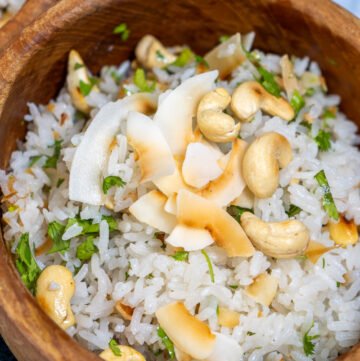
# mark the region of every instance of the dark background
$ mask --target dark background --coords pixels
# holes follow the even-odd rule
[[[0,338],[0,361],[16,361],[16,359],[12,355],[10,351],[1,337]]]

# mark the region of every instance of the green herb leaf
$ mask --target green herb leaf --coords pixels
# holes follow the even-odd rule
[[[48,235],[51,240],[52,240],[53,244],[51,248],[47,253],[47,254],[51,254],[57,252],[67,251],[69,249],[70,245],[70,240],[65,240],[67,241],[62,240],[62,237],[65,231],[66,226],[56,221],[54,221],[48,224]]]
[[[322,258],[322,268],[324,269],[326,265],[326,263],[325,258]]]
[[[158,60],[162,61],[166,58],[165,57],[161,52],[162,51],[158,50],[156,52],[156,58],[157,56]]]
[[[336,117],[336,115],[328,108],[326,108],[323,113],[321,117],[324,119],[335,119]]]
[[[188,48],[184,48],[181,52],[177,58],[174,62],[169,65],[171,65],[179,67],[183,67],[192,61],[195,57],[194,53]]]
[[[36,155],[38,156],[34,156],[30,157],[29,167],[31,167],[39,161],[43,156],[44,155]]]
[[[7,210],[7,211],[11,213],[15,211],[19,208],[17,205],[13,204],[11,206],[10,204]]]
[[[173,342],[170,339],[167,335],[165,331],[159,326],[157,330],[157,333],[168,352],[170,359],[174,359],[175,357],[175,351]]]
[[[290,103],[294,110],[297,115],[301,109],[305,106],[305,102],[298,90],[295,90],[290,101]]]
[[[306,88],[305,94],[306,96],[310,96],[314,95],[315,91],[315,89],[313,88],[308,88],[307,90]]]
[[[113,186],[120,187],[124,187],[126,184],[127,183],[123,181],[121,177],[117,176],[107,176],[103,181],[103,185],[102,187],[104,194],[107,194],[110,188],[115,187]]]
[[[213,267],[210,258],[205,250],[202,250],[201,252],[204,256],[206,260],[209,270],[210,278],[212,283],[215,283],[215,277]]]
[[[79,89],[82,95],[85,96],[89,95],[92,89],[93,85],[91,83],[87,83],[82,80],[80,80],[79,87]]]
[[[312,127],[312,126],[309,122],[305,121],[301,121],[303,122],[300,122],[300,126],[301,125],[306,128],[307,128],[309,132],[311,131]]]
[[[240,286],[236,285],[229,285],[230,288],[234,290],[235,290]]]
[[[262,66],[258,66],[257,70],[258,70],[261,76],[261,78],[259,81],[266,90],[271,94],[277,97],[280,97],[281,90],[279,85],[276,81],[274,75],[263,67]]]
[[[20,274],[22,280],[28,289],[33,293],[35,292],[36,282],[41,272],[31,251],[29,240],[29,233],[25,233],[21,235],[16,251],[17,258],[16,261],[16,266]]]
[[[289,218],[294,216],[300,213],[302,210],[301,208],[295,205],[291,204],[288,210],[287,212],[286,210],[286,214],[287,214]]]
[[[119,346],[119,345],[115,339],[111,339],[109,342],[109,347],[115,356],[121,356],[122,354],[121,350]]]
[[[252,336],[256,334],[256,333],[249,331],[247,333],[248,336]]]
[[[60,157],[61,148],[62,140],[55,140],[54,144],[50,147],[54,148],[54,151],[52,156],[48,156],[43,168],[52,168],[56,169],[58,161]]]
[[[310,336],[309,333],[312,328],[313,328],[314,324],[314,322],[312,322],[312,325],[304,335],[303,338],[303,349],[306,356],[310,356],[314,354],[315,345],[312,341],[320,337],[319,335]]]
[[[81,233],[78,235],[84,235],[95,234],[99,233],[100,228],[100,224],[94,224],[93,225],[92,220],[82,220],[77,217],[75,218],[69,218],[66,226],[65,231],[70,227],[75,224],[78,224],[82,229]],[[117,223],[113,216],[107,216],[103,215],[101,220],[105,220],[109,224],[109,232],[117,230]]]
[[[219,37],[219,42],[222,43],[226,42],[230,37],[229,35],[223,35]]]
[[[62,185],[65,180],[66,179],[60,178],[59,178],[56,184],[57,189],[58,188]]]
[[[102,220],[104,220],[108,223],[109,227],[109,232],[114,231],[118,229],[118,226],[116,221],[114,217],[113,216],[109,216],[103,215],[102,218]]]
[[[174,255],[170,256],[173,258],[177,261],[186,261],[184,262],[188,261],[189,253],[190,252],[184,251],[177,251]]]
[[[252,209],[240,207],[238,206],[232,205],[227,208],[227,212],[235,219],[240,223],[240,219],[243,213],[245,212],[249,212],[254,213],[254,210]]]
[[[320,129],[317,135],[314,139],[318,145],[318,147],[320,151],[328,151],[331,147],[331,143],[330,138],[331,140],[331,134],[328,132],[321,129]]]
[[[205,66],[207,68],[209,68],[209,64],[208,63],[203,57],[199,55],[195,55],[195,60],[197,64],[201,64]]]
[[[340,282],[336,282],[337,289],[338,288],[339,288],[341,284]]]
[[[331,192],[330,187],[325,174],[324,170],[320,170],[315,176],[315,180],[316,179],[319,185],[323,190],[323,197],[322,204],[323,206],[330,218],[337,220],[339,219],[339,215]]]
[[[121,36],[122,41],[126,41],[129,37],[130,33],[130,30],[128,28],[126,23],[122,23],[120,24],[114,28],[113,33],[116,34],[120,34]]]
[[[75,63],[74,70],[77,70],[84,67],[86,65],[79,63]]]
[[[85,241],[80,244],[77,248],[76,252],[76,256],[79,260],[83,261],[87,261],[91,259],[92,255],[98,251],[97,247],[94,244],[94,236],[88,236]]]
[[[110,73],[110,75],[116,84],[116,85],[120,85],[122,78],[123,77],[114,70],[113,69]]]
[[[134,81],[135,85],[139,88],[140,91],[145,92],[150,92],[150,93],[154,91],[156,86],[155,82],[149,85],[146,79],[145,72],[143,69],[139,68],[135,70]]]

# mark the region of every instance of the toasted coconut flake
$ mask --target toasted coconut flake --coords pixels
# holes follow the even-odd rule
[[[138,93],[118,101],[106,104],[97,114],[86,130],[81,142],[76,151],[73,160],[70,173],[69,190],[69,196],[70,200],[77,201],[94,205],[103,205],[105,201],[105,196],[102,189],[102,175],[108,159],[110,145],[115,135],[119,132],[122,121],[127,118],[129,111],[151,112],[156,106],[156,98],[148,94],[144,94]]]
[[[254,279],[253,283],[246,288],[245,291],[246,294],[257,302],[265,306],[269,307],[269,306],[276,295],[277,290],[278,286],[278,280],[272,276],[265,272],[265,273],[261,274]]]
[[[240,196],[235,199],[231,204],[239,207],[251,209],[254,205],[254,196],[251,192],[248,187],[245,187],[243,191],[240,195]]]
[[[140,353],[131,347],[123,345],[119,345],[118,347],[120,351],[120,356],[115,355],[111,348],[108,348],[101,352],[99,355],[100,358],[106,361],[146,361],[145,357]]]
[[[201,196],[216,203],[218,206],[223,207],[228,205],[236,198],[241,195],[246,185],[242,175],[242,160],[246,149],[247,143],[241,139],[237,139],[233,142],[233,146],[230,154],[229,159],[224,171],[220,177],[210,183],[205,189],[200,192]]]
[[[295,74],[293,69],[293,65],[291,61],[289,59],[288,55],[285,55],[281,58],[280,63],[282,73],[282,77],[284,85],[285,90],[287,94],[289,101],[292,97],[292,96],[295,91],[300,91],[300,88]]]
[[[204,60],[205,59],[209,65],[210,69],[215,69],[219,70],[219,77],[223,79],[227,77],[231,72],[246,60],[246,56],[243,49],[241,41],[241,37],[240,33],[236,33],[226,41],[217,46],[204,56]]]
[[[174,194],[170,196],[167,201],[164,208],[166,212],[176,215],[177,211],[177,203],[176,198],[177,200],[177,194]]]
[[[181,351],[175,347],[175,352],[176,360],[179,361],[193,361],[193,358],[185,353]]]
[[[308,246],[305,252],[305,255],[313,264],[317,263],[318,259],[324,254],[333,249],[335,248],[333,247],[327,247],[320,243],[316,242],[310,241]]]
[[[201,360],[205,359],[211,355],[214,349],[216,338],[211,332],[210,328],[205,324],[189,313],[189,312],[182,303],[176,302],[159,308],[156,312],[156,316],[160,325],[164,330],[168,336],[173,342],[176,348],[195,359]]]
[[[123,319],[130,321],[132,318],[132,317],[134,310],[133,308],[127,305],[122,303],[121,301],[117,301],[115,305],[115,308],[118,313],[123,317]]]
[[[341,215],[339,221],[336,223],[330,220],[328,225],[330,237],[336,244],[345,247],[357,243],[359,239],[359,236],[357,226],[353,220],[348,221],[345,217]]]
[[[134,203],[130,206],[129,211],[131,214],[141,222],[145,223],[157,229],[162,232],[171,233],[176,224],[176,218],[174,215],[167,213],[164,209],[165,204],[167,200],[166,196],[157,190],[153,190],[140,198]]]
[[[217,178],[221,175],[222,171],[218,164],[219,155],[209,147],[199,142],[190,143],[187,148],[184,162],[182,168],[182,174],[184,179],[187,184],[193,187],[200,188],[204,187],[206,185],[211,181]]]
[[[240,324],[240,314],[237,312],[229,309],[225,307],[219,307],[218,316],[218,322],[220,326],[228,327],[229,328],[233,328]]]
[[[154,117],[155,123],[159,126],[165,137],[174,155],[184,155],[188,143],[193,140],[193,117],[196,113],[198,103],[205,94],[212,90],[214,86],[214,82],[218,75],[218,71],[212,71],[197,75],[185,81],[179,86],[172,91],[168,91],[166,95],[162,100]]]
[[[243,356],[243,352],[242,348],[237,341],[236,341],[230,336],[219,333],[214,333],[216,336],[216,340],[214,349],[212,353],[205,361],[237,361],[242,360]]]
[[[174,228],[172,232],[166,240],[166,242],[174,247],[182,247],[186,251],[191,251],[200,250],[205,248],[213,243],[214,241],[210,233],[206,229],[195,228],[184,225],[179,224]]]
[[[211,201],[205,199],[186,190],[181,190],[178,195],[177,200],[177,215],[179,223],[190,227],[205,229],[209,231],[217,244],[219,246],[225,249],[229,257],[248,257],[252,256],[254,252],[254,248],[239,223],[234,219],[224,210]]]
[[[142,173],[141,182],[153,181],[162,177],[172,175],[175,171],[175,163],[169,147],[160,130],[156,124],[148,117],[143,114],[135,112],[131,112],[128,117],[127,130],[127,135],[128,141],[135,150],[138,156],[138,162]]]

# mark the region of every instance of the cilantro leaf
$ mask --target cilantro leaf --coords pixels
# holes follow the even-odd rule
[[[195,55],[195,60],[197,64],[203,65],[207,68],[209,68],[209,65],[208,62],[204,59],[205,58],[199,55]]]
[[[52,240],[53,244],[51,248],[47,253],[50,254],[57,252],[67,251],[69,249],[70,245],[70,240],[65,240],[67,241],[62,240],[62,237],[65,231],[66,226],[56,221],[54,221],[48,224],[48,235],[51,240]]]
[[[85,65],[80,63],[75,63],[74,68],[74,70],[77,70],[81,68],[85,67]]]
[[[193,60],[195,57],[194,53],[188,48],[184,48],[179,55],[175,61],[170,64],[170,65],[178,67],[183,67]]]
[[[190,252],[184,251],[177,251],[174,255],[170,256],[173,258],[177,261],[188,261],[189,253]]]
[[[59,178],[56,184],[57,189],[58,188],[62,185],[65,180],[64,178]]]
[[[201,252],[204,256],[208,266],[209,270],[210,278],[212,283],[215,283],[215,277],[213,267],[210,258],[205,250],[201,250]]]
[[[333,111],[332,111],[328,108],[326,108],[323,113],[321,117],[324,119],[335,119],[336,117],[336,116]]]
[[[320,129],[318,133],[314,139],[318,145],[319,150],[322,151],[328,151],[331,147],[331,143],[330,138],[331,140],[331,134],[328,132],[321,129]]]
[[[18,270],[20,274],[22,280],[28,289],[34,294],[37,279],[40,275],[41,271],[31,251],[29,240],[29,233],[25,233],[21,235],[16,251],[17,258],[15,263]]]
[[[139,68],[135,70],[134,81],[135,85],[139,88],[140,91],[145,92],[153,92],[155,89],[156,84],[155,82],[151,82],[153,83],[149,85],[146,79],[145,72],[143,69]]]
[[[234,290],[235,290],[240,286],[236,285],[229,285],[230,288]]]
[[[43,156],[44,155],[36,155],[38,156],[34,156],[30,157],[29,167],[31,167],[39,161]]]
[[[291,204],[289,207],[290,208],[286,211],[286,215],[287,214],[289,218],[294,216],[300,213],[302,210],[301,208],[295,205]]]
[[[335,220],[339,220],[339,215],[331,192],[330,187],[325,174],[324,170],[320,170],[315,176],[315,180],[316,179],[319,185],[323,190],[323,197],[322,204],[328,215]]]
[[[126,41],[129,37],[130,33],[130,30],[128,28],[126,23],[122,23],[120,24],[114,28],[113,33],[121,35],[121,37],[122,41]]]
[[[219,42],[222,43],[226,42],[230,37],[229,35],[223,35],[219,37]]]
[[[243,213],[245,212],[249,212],[254,213],[254,211],[253,209],[245,208],[233,205],[232,205],[227,208],[227,212],[236,220],[240,223],[240,219]]]
[[[295,114],[298,114],[301,109],[305,106],[305,102],[303,97],[301,95],[298,90],[295,90],[291,98],[290,103],[295,112]]]
[[[157,330],[157,333],[168,352],[170,359],[174,359],[175,357],[175,351],[173,342],[170,339],[167,335],[165,331],[159,326]]]
[[[313,327],[314,326],[314,322],[312,322],[312,325],[304,335],[303,338],[303,349],[306,356],[310,356],[314,354],[315,345],[312,341],[319,338],[321,336],[317,335],[310,336],[309,333]]]
[[[274,75],[263,67],[259,65],[257,68],[258,72],[260,73],[261,77],[259,81],[266,90],[271,94],[277,97],[280,97],[281,90],[279,85],[276,81]]]
[[[82,220],[77,217],[75,218],[69,218],[65,229],[66,230],[70,227],[75,224],[78,224],[82,229],[81,233],[78,235],[86,235],[99,233],[100,227],[98,223],[93,225],[92,220]],[[115,219],[111,216],[107,216],[103,215],[101,220],[105,220],[108,223],[110,232],[116,230],[117,230],[117,224]]]
[[[165,57],[160,50],[157,50],[156,53],[156,57],[159,59],[157,60],[164,61]]]
[[[62,140],[55,140],[54,144],[50,147],[54,148],[54,151],[52,156],[48,156],[43,168],[52,168],[56,169],[58,161],[60,157],[61,148]]]
[[[82,80],[80,80],[79,87],[79,89],[82,95],[85,96],[89,95],[92,89],[93,85],[91,83],[87,83]]]
[[[94,244],[94,236],[88,236],[85,241],[80,244],[77,248],[76,252],[76,256],[79,260],[84,261],[86,261],[90,259],[92,255],[98,251],[97,247]]]
[[[119,345],[115,339],[111,339],[109,342],[109,347],[115,356],[121,356],[122,354],[121,350],[119,346]]]
[[[117,176],[106,176],[108,177],[104,178],[102,187],[104,194],[107,194],[110,188],[115,187],[113,186],[120,187],[124,187],[126,184],[127,183],[123,181],[121,177]]]

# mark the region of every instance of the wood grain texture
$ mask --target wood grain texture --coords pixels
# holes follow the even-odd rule
[[[26,111],[26,102],[32,101],[44,104],[57,93],[64,81],[67,55],[70,49],[75,48],[80,52],[92,71],[96,72],[104,64],[117,64],[132,55],[134,46],[143,34],[151,33],[160,38],[166,45],[189,44],[200,54],[212,47],[220,35],[254,30],[258,33],[255,46],[267,51],[294,54],[300,56],[308,55],[320,63],[328,82],[330,91],[341,95],[343,99],[342,106],[344,111],[360,125],[360,117],[357,101],[360,97],[358,82],[360,78],[360,25],[358,20],[327,0],[260,0],[256,1],[240,0],[149,0],[30,0],[23,10],[37,15],[26,22],[27,27],[23,30],[19,25],[26,16],[19,13],[17,20],[7,25],[7,29],[13,28],[13,34],[9,40],[0,39],[3,49],[0,53],[0,141],[2,148],[0,155],[0,169],[7,166],[11,152],[16,146],[15,141],[24,137],[25,129],[21,120]],[[41,311],[31,296],[22,285],[2,239],[0,243],[0,331],[20,361],[93,360],[99,359],[83,349],[50,321]],[[125,44],[111,31],[119,22],[126,22],[131,30],[131,36]],[[348,361],[360,360],[360,349],[356,347],[340,359]]]

